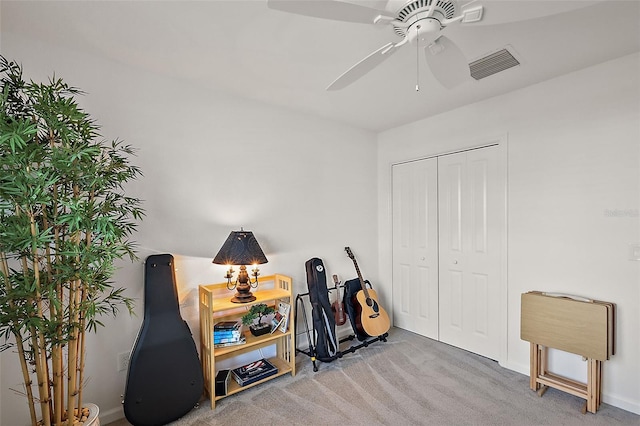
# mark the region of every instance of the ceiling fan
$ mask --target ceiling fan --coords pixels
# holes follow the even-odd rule
[[[397,42],[389,42],[358,62],[329,85],[326,90],[339,90],[356,81],[394,54],[397,50],[406,45],[415,45],[416,50],[423,50],[428,65],[435,78],[446,88],[454,88],[468,79],[470,74],[467,60],[458,46],[441,32],[448,26],[455,23],[470,23],[482,21],[483,6],[473,4],[475,0],[459,8],[456,0],[389,0],[384,11],[358,4],[334,0],[267,0],[268,8],[308,16],[351,22],[390,26],[401,39]]]
[[[327,90],[339,90],[353,83],[387,59],[404,45],[415,45],[416,51],[423,51],[428,65],[435,78],[446,88],[454,88],[469,79],[470,73],[469,65],[464,55],[454,42],[442,34],[448,25],[456,23],[480,25],[492,25],[534,19],[567,12],[605,1],[603,0],[558,1],[554,0],[521,0],[515,1],[493,0],[482,0],[489,12],[487,18],[483,17],[484,6],[474,4],[478,0],[461,0],[467,2],[460,7],[457,0],[387,0],[384,10],[377,9],[353,2],[337,0],[267,0],[268,7],[276,10],[314,17],[350,22],[390,26],[395,34],[401,38],[399,42],[390,42],[381,47],[350,68],[327,87]],[[375,4],[383,4],[382,0]]]

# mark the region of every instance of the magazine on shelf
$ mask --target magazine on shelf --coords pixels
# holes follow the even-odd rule
[[[282,323],[285,319],[285,318],[280,312],[276,312],[273,317],[273,318],[271,322],[271,329],[270,333],[274,333]]]
[[[287,331],[289,320],[290,313],[291,309],[291,305],[285,302],[279,300],[278,304],[278,308],[277,312],[281,314],[283,318],[283,320],[280,324],[279,326],[279,330],[283,333]]]
[[[259,360],[232,370],[233,376],[240,386],[245,386],[263,379],[270,376],[277,374],[278,370],[276,367],[264,358]]]

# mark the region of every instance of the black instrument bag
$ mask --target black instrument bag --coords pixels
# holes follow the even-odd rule
[[[316,356],[320,361],[332,360],[337,353],[339,344],[336,337],[336,326],[334,314],[329,300],[325,269],[322,260],[318,258],[311,258],[305,264],[308,290],[311,304]]]
[[[175,278],[173,257],[169,254],[150,255],[145,261],[144,294],[144,319],[131,354],[123,403],[125,418],[135,426],[150,426],[167,424],[187,414],[198,402],[204,390],[204,380],[198,354],[189,327],[180,315]]]

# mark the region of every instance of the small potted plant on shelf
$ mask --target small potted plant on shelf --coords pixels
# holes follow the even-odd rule
[[[259,336],[270,332],[270,324],[262,322],[262,318],[267,315],[271,314],[275,312],[274,308],[263,303],[261,303],[252,306],[248,312],[242,317],[242,321],[243,325],[248,326],[250,331],[254,336]],[[257,318],[257,323],[254,322]]]

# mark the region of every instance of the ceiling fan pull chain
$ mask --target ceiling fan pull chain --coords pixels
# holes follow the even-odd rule
[[[418,30],[420,26],[421,25],[416,25],[416,41],[415,39],[416,45],[416,84],[415,89],[417,93],[420,90],[419,85],[419,35]]]

